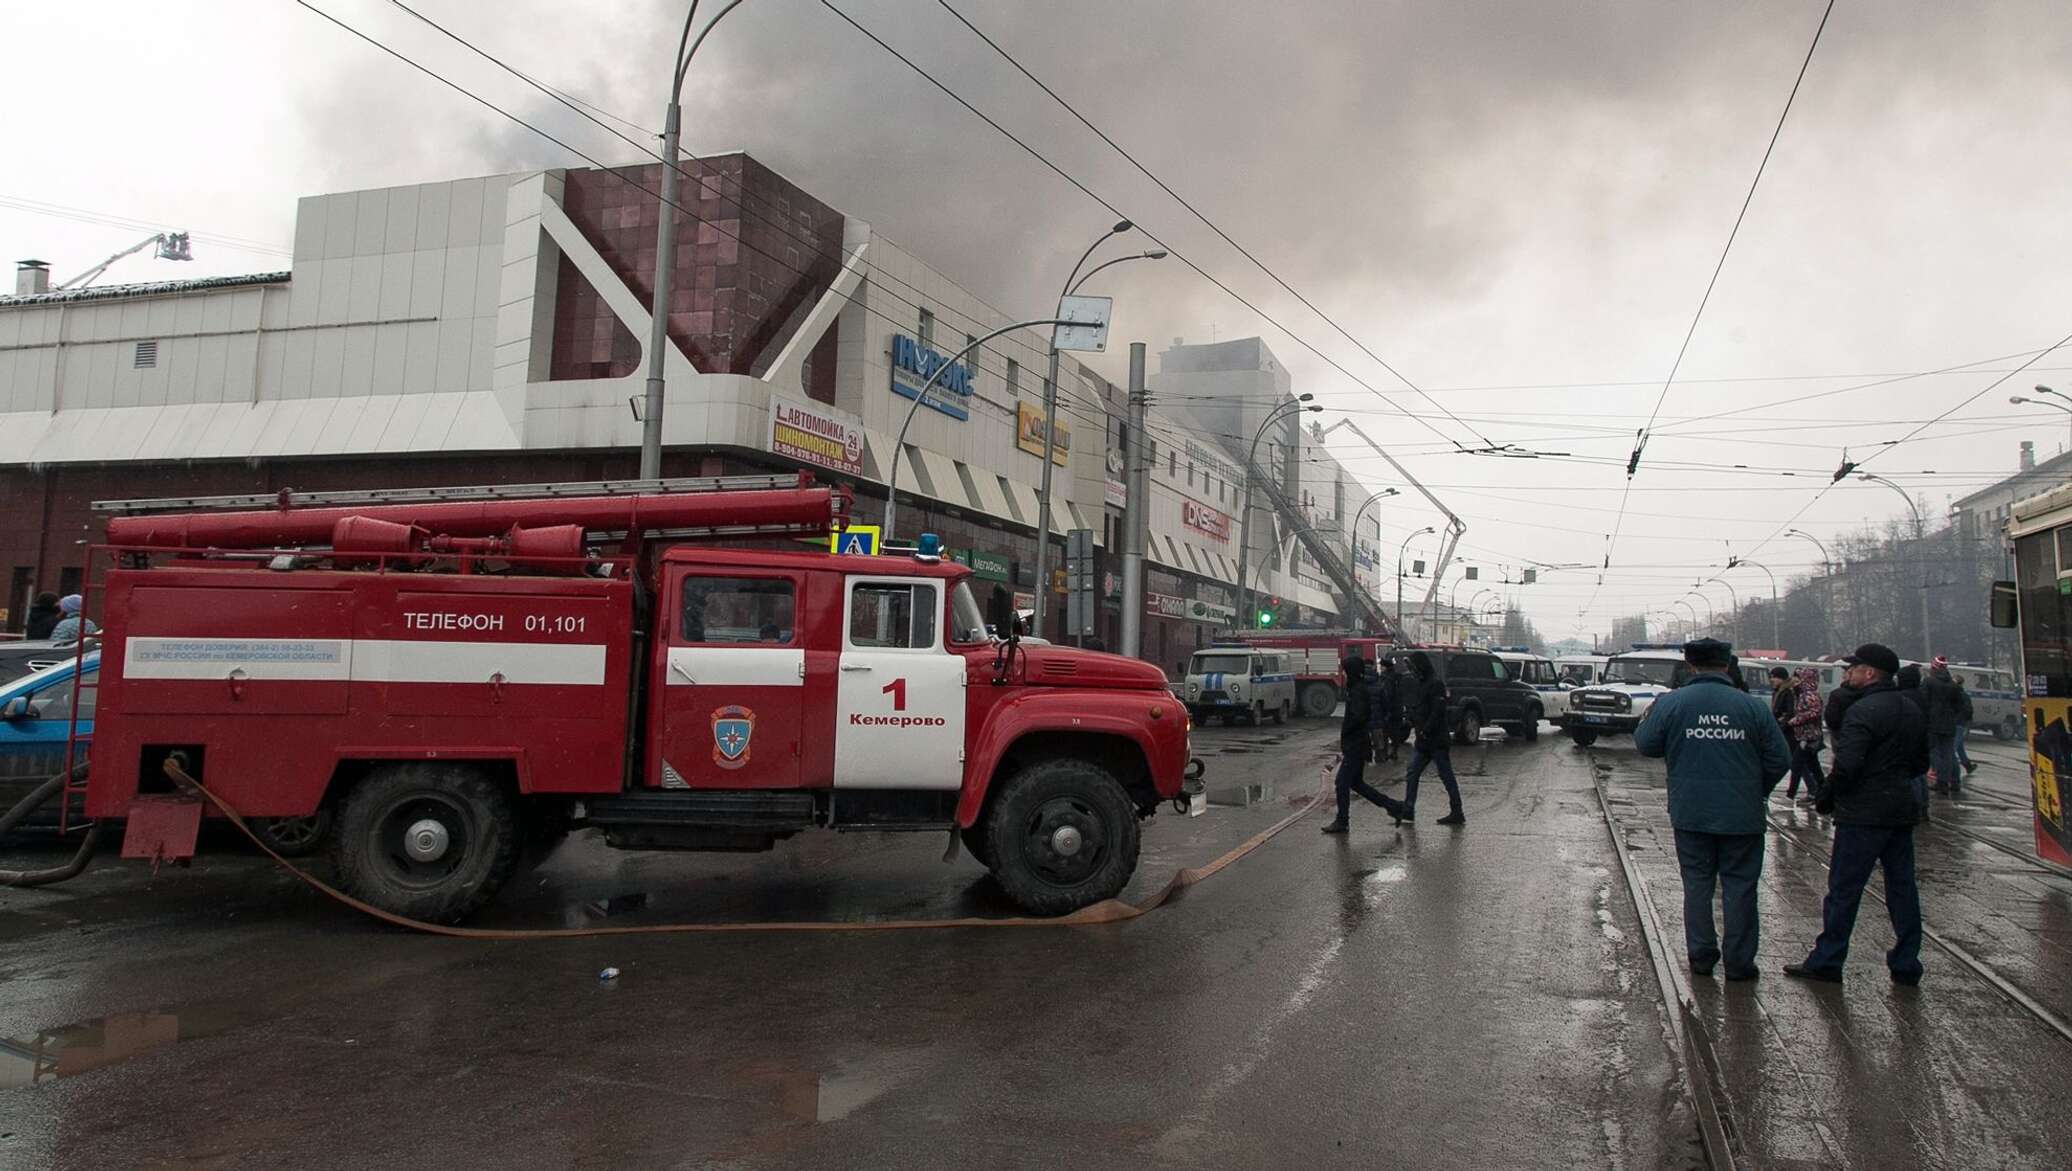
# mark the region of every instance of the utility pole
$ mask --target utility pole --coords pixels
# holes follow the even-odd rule
[[[1125,447],[1125,513],[1123,527],[1122,608],[1120,653],[1131,658],[1142,658],[1142,621],[1144,613],[1144,586],[1143,569],[1144,543],[1148,527],[1148,467],[1144,438],[1147,409],[1146,372],[1146,343],[1130,344],[1129,357]]]

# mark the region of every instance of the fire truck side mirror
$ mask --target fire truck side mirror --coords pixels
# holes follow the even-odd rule
[[[1992,627],[2002,629],[2011,629],[2017,625],[2018,599],[2016,584],[2011,581],[1994,581],[1990,591],[1989,620]]]

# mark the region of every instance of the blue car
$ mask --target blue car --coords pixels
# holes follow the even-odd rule
[[[71,658],[0,686],[0,812],[4,812],[43,781],[65,768],[69,722],[73,709],[76,675],[83,668],[90,685],[78,694],[78,758],[82,760],[92,733],[96,690],[90,683],[98,675],[99,651],[93,651],[80,660]],[[55,823],[58,808],[54,800],[33,816],[29,824]]]

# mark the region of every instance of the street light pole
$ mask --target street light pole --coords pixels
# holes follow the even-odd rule
[[[1371,495],[1356,512],[1353,521],[1348,531],[1349,562],[1353,565],[1355,577],[1357,579],[1359,526],[1368,508],[1384,497],[1398,495],[1397,489],[1389,488]],[[1381,524],[1377,513],[1377,548],[1381,538]],[[1376,569],[1378,578],[1378,547],[1377,549]]]
[[[1050,590],[1048,579],[1049,547],[1052,518],[1053,459],[1057,403],[1057,382],[1059,371],[1059,349],[1057,345],[1057,326],[1053,324],[1048,347],[1046,380],[1044,386],[1044,433],[1041,460],[1035,572],[1036,584],[1032,618],[1032,633],[1043,637]],[[1130,220],[1122,220],[1093,242],[1078,260],[1061,290],[1057,313],[1062,319],[1064,299],[1072,294],[1086,261],[1100,245],[1112,236],[1130,231],[1134,227]]]
[[[2066,405],[2059,407],[2067,412],[2068,416],[2072,416],[2072,397],[2045,385],[2037,384],[2033,388],[2036,392],[2050,395],[2059,400],[2063,400]],[[2041,401],[2039,400],[2031,400],[2011,399],[2011,401]],[[2060,406],[2058,403],[2051,403],[2046,405]],[[2072,417],[2068,417],[2068,422],[2072,422]],[[2068,451],[2072,451],[2072,447],[2068,447]]]
[[[656,268],[651,305],[652,315],[639,462],[639,479],[659,479],[665,398],[667,349],[670,344],[667,330],[675,248],[674,221],[678,197],[680,122],[680,97],[688,67],[707,34],[745,0],[731,0],[704,27],[693,41],[690,36],[700,0],[691,0],[672,67],[672,82],[665,114],[661,156],[663,161],[657,225]]]
[[[1252,507],[1252,473],[1258,445],[1266,429],[1277,420],[1307,411],[1316,412],[1322,409],[1310,404],[1314,397],[1312,393],[1302,393],[1292,402],[1283,402],[1272,408],[1255,431],[1242,472],[1244,479],[1241,495],[1240,546],[1238,564],[1239,618],[1247,630],[1252,627],[1253,613],[1249,573],[1249,532]]]
[[[1827,639],[1831,647],[1835,637],[1835,626],[1832,614],[1833,600],[1832,579],[1835,573],[1835,567],[1823,542],[1809,533],[1794,528],[1786,531],[1785,535],[1799,537],[1814,544],[1821,554],[1821,577],[1822,595],[1820,609]]]
[[[1696,607],[1691,604],[1686,598],[1679,598],[1671,603],[1671,606],[1682,605],[1690,612],[1690,632],[1694,637],[1697,632],[1699,625]]]
[[[1398,586],[1397,592],[1396,621],[1402,632],[1407,633],[1407,626],[1403,614],[1404,559],[1409,544],[1418,536],[1432,534],[1438,530],[1433,526],[1427,526],[1407,535],[1400,547],[1396,574]]]
[[[1707,597],[1700,592],[1694,591],[1688,597],[1696,599],[1704,604],[1706,609],[1706,617],[1704,625],[1704,629],[1707,634],[1712,634],[1717,626],[1716,614]],[[1694,618],[1696,611],[1693,607]]]
[[[1749,560],[1730,557],[1728,565],[1729,569],[1745,566],[1757,568],[1763,571],[1770,580],[1772,601],[1772,610],[1773,648],[1782,649],[1778,593],[1774,573],[1766,566]]]
[[[1911,494],[1895,482],[1872,473],[1857,471],[1858,477],[1867,481],[1881,484],[1897,492],[1906,502],[1914,521],[1917,555],[1921,562],[1920,610],[1923,644],[1922,662],[1933,659],[1933,642],[1930,624],[1931,619],[1928,594],[1930,579],[1928,551],[1925,545],[1925,523],[1921,513]]]
[[[892,454],[888,480],[888,495],[881,536],[881,546],[891,544],[895,537],[897,513],[897,486],[900,457],[903,452],[905,438],[917,411],[944,373],[962,361],[964,357],[994,338],[1017,329],[1043,325],[1070,324],[1054,318],[1023,321],[1001,327],[969,343],[953,357],[939,365],[915,395],[898,433]]]

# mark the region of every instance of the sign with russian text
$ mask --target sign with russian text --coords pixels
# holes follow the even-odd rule
[[[863,472],[864,434],[860,424],[831,409],[772,395],[770,449],[772,453],[840,473],[860,476]]]
[[[1229,541],[1231,520],[1228,515],[1208,506],[1191,500],[1183,501],[1183,523],[1188,527],[1224,542]]]
[[[963,363],[954,362],[914,339],[903,334],[893,336],[891,346],[891,389],[895,394],[911,399],[919,398],[925,385],[929,390],[923,405],[961,421],[969,418],[967,403],[974,391],[971,369]]]
[[[1044,448],[1044,423],[1042,410],[1025,402],[1017,402],[1017,447],[1024,452],[1041,458]],[[1071,431],[1063,420],[1058,419],[1052,451],[1052,463],[1060,468],[1067,465],[1071,442]]]

